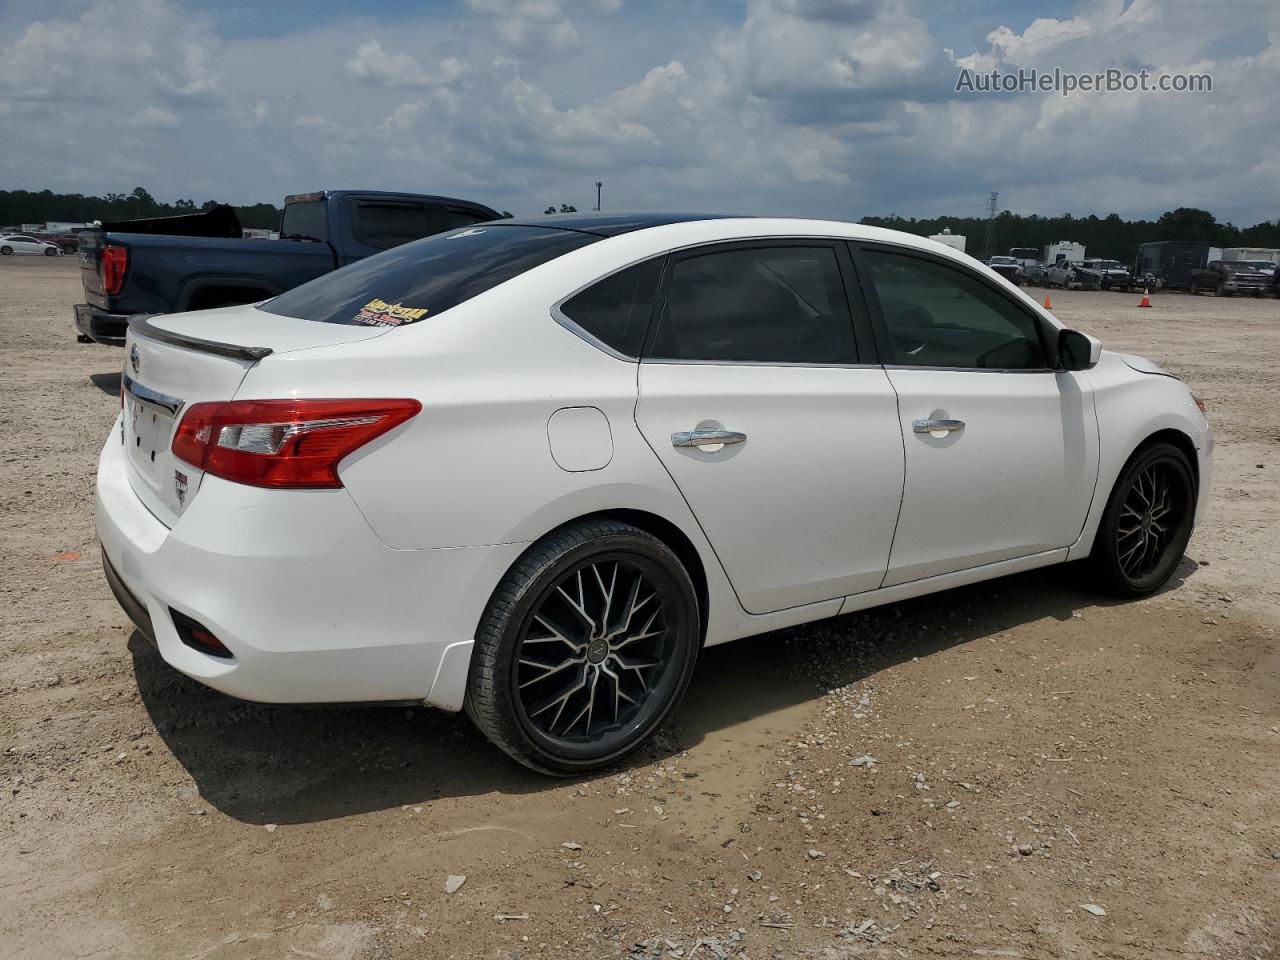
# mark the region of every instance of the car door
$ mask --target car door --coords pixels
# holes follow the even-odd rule
[[[638,376],[637,425],[679,488],[719,558],[745,610],[758,614],[878,588],[885,572],[903,483],[903,451],[894,395],[885,371],[877,364],[859,361],[875,350],[860,299],[857,314],[863,341],[856,336],[844,279],[852,270],[847,250],[835,241],[799,239],[719,244],[676,253],[670,258]]]
[[[1097,432],[1091,389],[1082,374],[1056,370],[1056,346],[1051,343],[1052,327],[995,282],[948,259],[909,250],[868,244],[858,248],[855,258],[867,292],[881,357],[898,399],[906,456],[906,482],[885,585],[902,583],[1066,547],[1078,539],[1093,493],[1098,467]]]
[[[35,254],[40,252],[40,245],[32,238],[24,236],[15,236],[5,243],[14,250],[15,254]]]

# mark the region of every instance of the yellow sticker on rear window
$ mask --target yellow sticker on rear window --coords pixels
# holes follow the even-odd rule
[[[378,298],[374,298],[363,306],[353,318],[353,322],[372,325],[397,326],[418,321],[427,315],[429,308],[409,307],[399,303],[392,304]]]

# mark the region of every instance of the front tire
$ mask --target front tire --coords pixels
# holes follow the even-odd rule
[[[1171,578],[1183,556],[1193,528],[1196,498],[1194,475],[1186,455],[1173,444],[1158,442],[1138,451],[1123,470],[1112,492],[1099,527],[1090,558],[1101,584],[1108,592],[1125,597],[1139,597],[1155,592]]]
[[[0,255],[8,256],[13,254],[12,248],[8,246],[0,246]]]
[[[642,745],[670,715],[688,687],[700,644],[700,620],[696,590],[686,568],[668,545],[634,526],[601,518],[575,523],[545,537],[521,557],[496,589],[477,632],[467,691],[467,712],[482,732],[509,755],[537,772],[574,776],[612,765]]]
[[[59,252],[55,249],[50,247],[46,247],[44,251],[44,256],[56,256]]]

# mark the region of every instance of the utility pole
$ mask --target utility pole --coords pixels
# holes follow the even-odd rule
[[[995,221],[997,210],[998,192],[992,191],[986,207],[987,220],[983,245],[984,257],[989,258],[995,254],[996,235],[995,230]]]
[[[602,181],[596,180],[595,185],[597,192],[597,197],[596,212],[601,212],[601,203]]]

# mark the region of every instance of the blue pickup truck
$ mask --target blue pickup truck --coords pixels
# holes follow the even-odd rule
[[[223,206],[202,214],[112,223],[79,234],[81,276],[87,302],[74,306],[74,326],[80,341],[122,346],[130,316],[188,311],[262,301],[320,275],[402,243],[455,228],[502,217],[496,210],[472,201],[429,195],[368,191],[323,191],[286,197],[279,239],[245,239],[233,209]]]

